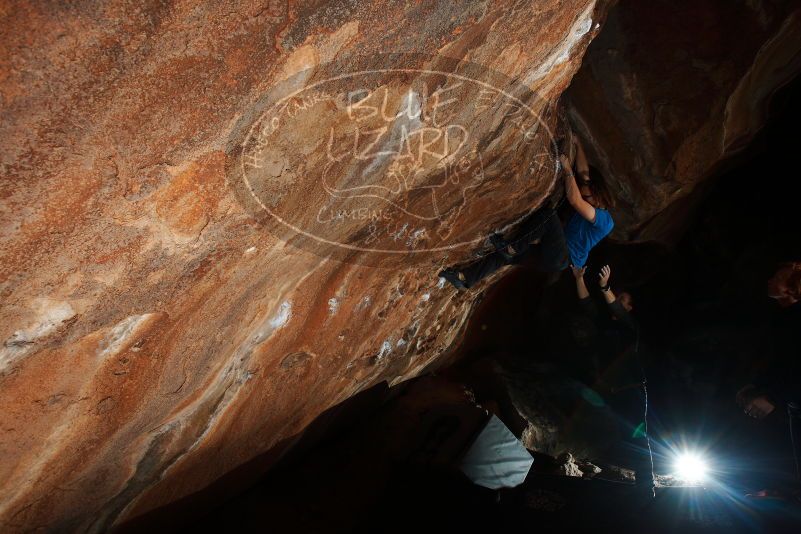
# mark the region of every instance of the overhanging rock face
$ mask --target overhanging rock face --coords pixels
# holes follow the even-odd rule
[[[603,31],[587,50],[583,66],[568,91],[570,118],[587,145],[589,156],[611,183],[619,200],[616,212],[616,235],[621,238],[670,239],[679,235],[685,213],[675,209],[659,217],[665,206],[687,196],[701,180],[721,171],[721,163],[745,148],[764,124],[771,95],[801,71],[801,3],[796,0],[769,0],[743,3],[714,0],[680,3],[665,1],[646,2],[621,0],[610,13]]]
[[[502,226],[541,202],[556,182],[550,147],[556,100],[572,79],[609,6],[592,0],[525,2],[311,2],[299,4],[270,1],[235,4],[188,2],[137,4],[110,2],[100,7],[18,7],[4,12],[0,80],[2,151],[0,263],[0,369],[0,518],[3,530],[103,530],[191,494],[258,455],[285,447],[320,412],[380,380],[400,381],[415,375],[453,346],[477,296],[439,285],[435,273],[444,265],[471,257],[488,231]],[[356,68],[371,73],[336,79]]]
[[[52,530],[102,531],[194,494],[256,457],[267,457],[249,477],[259,476],[321,412],[380,381],[399,382],[416,375],[455,346],[480,292],[459,293],[436,280],[439,268],[468,259],[484,247],[483,237],[539,205],[557,184],[552,141],[557,132],[556,102],[573,79],[592,40],[592,60],[575,80],[570,117],[587,143],[592,161],[609,177],[623,201],[616,215],[622,235],[632,235],[752,138],[761,124],[768,95],[798,70],[798,2],[701,2],[679,9],[674,2],[622,2],[610,12],[610,2],[590,0],[419,2],[354,1],[287,3],[270,0],[229,4],[190,2],[106,3],[101,7],[17,7],[0,12],[0,205],[0,525],[3,531]]]

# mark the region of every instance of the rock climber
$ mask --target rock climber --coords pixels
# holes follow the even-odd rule
[[[563,228],[553,208],[543,208],[534,212],[522,222],[514,240],[508,242],[500,235],[494,234],[489,238],[496,250],[481,259],[461,268],[448,268],[438,274],[458,289],[469,288],[505,265],[518,264],[534,256],[534,263],[539,270],[550,273],[559,273],[570,264],[578,268],[584,267],[590,250],[613,229],[614,223],[608,208],[612,204],[612,200],[600,177],[592,177],[581,142],[575,136],[571,136],[569,153],[575,151],[576,170],[579,176],[578,184],[573,169],[573,162],[569,156],[562,154],[559,159],[562,167],[566,198],[574,211]],[[538,254],[531,254],[536,247]]]

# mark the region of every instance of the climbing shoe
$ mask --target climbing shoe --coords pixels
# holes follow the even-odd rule
[[[451,269],[445,269],[438,274],[439,278],[443,278],[446,280],[459,290],[466,290],[467,286],[464,281],[459,277],[459,273]]]

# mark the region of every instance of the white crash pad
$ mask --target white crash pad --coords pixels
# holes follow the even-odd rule
[[[534,460],[528,451],[514,435],[496,416],[493,414],[475,439],[462,459],[460,465],[462,472],[477,485],[491,489],[516,487],[524,481]]]

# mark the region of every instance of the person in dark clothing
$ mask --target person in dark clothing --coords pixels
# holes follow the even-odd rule
[[[793,456],[794,470],[793,499],[801,502],[801,361],[798,357],[798,347],[801,343],[801,329],[797,328],[801,321],[801,309],[797,306],[785,307],[780,301],[781,308],[774,308],[775,313],[770,320],[769,338],[773,346],[770,364],[766,366],[751,379],[751,383],[741,388],[737,393],[735,399],[746,415],[759,420],[768,419],[786,418],[789,434],[788,438]],[[769,491],[764,491],[754,496],[771,496]]]
[[[585,360],[585,364],[591,364],[594,370],[594,375],[589,383],[598,380],[601,366],[609,363],[625,351],[635,339],[638,326],[631,314],[633,307],[633,301],[630,294],[624,292],[618,297],[613,293],[609,281],[612,271],[608,265],[602,268],[599,274],[599,285],[610,314],[602,315],[587,288],[584,278],[586,267],[570,267],[575,278],[578,301],[576,309],[567,322],[571,347],[561,347],[565,353],[574,353],[580,359]]]
[[[798,492],[801,488],[801,388],[798,383],[799,379],[797,375],[776,376],[771,379],[763,379],[758,381],[762,385],[748,384],[739,390],[736,397],[737,404],[743,409],[745,414],[756,419],[764,419],[780,409],[785,410],[788,420],[790,442],[795,464],[795,474],[798,485],[795,498],[801,497]]]
[[[643,421],[643,374],[639,353],[639,325],[633,315],[633,297],[625,291],[616,296],[610,285],[611,267],[605,264],[598,273],[598,284],[608,312],[603,314],[603,309],[590,294],[585,281],[586,268],[572,267],[578,299],[574,312],[566,322],[570,335],[556,348],[574,374],[592,387],[616,415],[618,441],[606,451],[614,462],[622,461],[636,472],[636,485],[649,492],[653,484],[651,459],[643,440],[646,436]]]
[[[572,169],[573,163],[565,154],[560,157],[563,173],[566,198],[575,211],[563,228],[553,209],[547,208],[536,211],[525,219],[518,231],[516,240],[508,241],[496,233],[489,238],[495,248],[494,252],[461,269],[447,269],[438,274],[459,289],[469,288],[504,266],[526,262],[534,258],[533,262],[540,271],[558,274],[570,264],[583,268],[590,250],[613,229],[614,223],[607,209],[611,202],[610,196],[599,180],[589,180],[589,168],[583,148],[576,137],[576,166],[581,180],[579,185]],[[538,245],[538,255],[534,256],[532,245]]]
[[[614,294],[610,286],[611,269],[609,265],[604,265],[599,274],[599,285],[604,298],[612,315],[612,319],[620,322],[628,331],[633,332],[637,330],[637,325],[630,313],[633,308],[633,300],[630,294],[626,292],[622,292],[619,297]],[[583,277],[587,267],[576,268],[575,265],[572,269],[576,281],[577,291],[579,301],[585,309],[589,306],[595,307],[591,299]],[[593,315],[598,315],[596,310]]]

